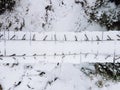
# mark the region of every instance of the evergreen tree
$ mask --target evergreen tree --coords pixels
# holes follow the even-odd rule
[[[15,6],[15,0],[0,0],[0,14],[3,14],[6,10],[11,11],[12,11],[14,6]]]

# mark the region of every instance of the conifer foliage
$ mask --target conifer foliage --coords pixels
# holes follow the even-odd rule
[[[12,11],[14,7],[16,2],[14,1],[16,0],[0,0],[0,16],[2,14],[7,10],[8,11]]]

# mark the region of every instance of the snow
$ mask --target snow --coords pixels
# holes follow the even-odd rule
[[[103,88],[98,88],[95,84],[98,80],[102,80],[101,78],[96,77],[92,77],[92,79],[91,79],[87,77],[80,71],[80,67],[84,66],[85,65],[86,67],[86,64],[77,65],[69,64],[62,64],[58,65],[56,64],[48,63],[40,62],[42,63],[34,64],[20,64],[17,66],[12,67],[10,66],[1,65],[0,70],[1,74],[0,75],[0,79],[4,90],[31,90],[32,87],[35,90],[68,90],[66,89],[73,90],[80,90],[78,89],[87,90],[91,89],[94,90],[112,90],[116,88],[116,90],[118,90],[120,84],[118,82],[117,84],[103,81],[104,85]],[[40,76],[41,71],[46,73]],[[17,87],[18,82],[22,82],[18,85]],[[51,83],[47,83],[51,81],[53,83],[49,84]],[[56,80],[54,79],[57,78]]]
[[[0,36],[3,35],[0,39],[0,55],[4,55],[4,57],[0,56],[0,83],[4,90],[111,90],[116,89],[114,90],[119,90],[120,86],[119,82],[117,83],[111,80],[104,80],[100,75],[94,75],[89,77],[84,74],[81,70],[82,67],[87,67],[93,69],[95,68],[89,64],[84,62],[112,62],[114,57],[119,58],[120,50],[120,42],[119,31],[112,31],[106,32],[106,28],[99,25],[95,23],[88,23],[88,18],[84,12],[84,11],[80,4],[76,4],[74,0],[20,0],[22,1],[16,0],[18,2],[14,11],[10,13],[6,11],[3,15],[0,16],[0,23],[4,23],[1,29]],[[87,0],[89,6],[93,6],[96,0]],[[100,89],[96,84],[99,81],[102,81],[103,85]],[[3,32],[9,24],[11,22],[13,24],[9,27],[9,31]],[[52,6],[50,11],[45,9],[48,6]],[[27,53],[27,57],[21,57],[18,55],[23,55]],[[114,4],[110,4],[111,8],[115,8]],[[15,29],[22,30],[22,31],[15,31]],[[103,9],[101,9],[99,13],[100,14]],[[58,56],[54,56],[56,52]],[[42,58],[37,56],[42,55]],[[99,37],[100,41],[98,40],[97,36]],[[16,54],[16,56],[9,56]],[[19,20],[16,24],[16,22],[19,18]],[[22,29],[21,29],[21,25],[23,25]],[[80,33],[74,33],[78,31]],[[76,40],[75,36],[77,37],[77,42]],[[44,57],[45,52],[47,54]],[[108,9],[103,10],[107,11]],[[80,0],[78,1],[84,1]],[[66,34],[66,39],[65,37]]]
[[[78,89],[87,90],[91,89],[94,90],[110,90],[116,88],[116,90],[119,90],[119,83],[115,84],[115,83],[104,82],[104,81],[102,82],[106,84],[102,87],[104,88],[99,88],[94,84],[99,80],[103,80],[97,77],[92,77],[92,79],[91,79],[87,77],[80,71],[80,67],[86,63],[84,63],[80,65],[66,64],[62,64],[58,65],[56,64],[48,63],[40,62],[42,63],[34,64],[20,64],[17,66],[12,67],[10,66],[1,65],[0,70],[1,74],[0,75],[0,79],[2,84],[4,88],[4,90],[9,90],[7,89],[14,90],[31,90],[32,87],[35,90],[68,90],[66,89],[73,90],[80,90]],[[44,72],[46,73],[40,76],[39,74],[42,72]],[[21,81],[20,85],[16,86],[18,82],[19,82]],[[53,81],[50,85],[50,83],[48,84],[49,81]],[[55,80],[56,76],[58,78]],[[29,66],[28,68],[26,67]],[[30,67],[31,66],[33,67]]]
[[[10,31],[0,32],[0,36],[3,35],[0,40],[0,50],[0,54],[6,55],[2,57],[1,56],[0,67],[0,80],[4,90],[22,90],[20,89],[27,90],[33,89],[38,90],[59,90],[63,89],[64,90],[68,89],[71,90],[80,90],[78,89],[87,90],[91,89],[94,90],[110,90],[115,87],[119,87],[119,83],[112,82],[106,81],[99,76],[95,77],[91,75],[91,78],[87,77],[82,71],[81,73],[81,67],[88,67],[92,69],[95,69],[88,64],[84,63],[87,62],[113,62],[113,58],[115,57],[119,57],[120,48],[119,43],[120,45],[118,34],[119,36],[119,32],[117,31],[101,32],[97,31],[91,32],[89,31],[77,33],[73,32],[25,32],[21,31],[17,32]],[[102,88],[97,88],[96,83],[101,80],[104,84]],[[75,37],[73,36],[77,36],[77,41],[75,41]],[[86,36],[88,37],[88,41],[86,41]],[[66,41],[64,36],[64,35],[66,35]],[[15,56],[11,56],[9,55],[13,55],[16,54]],[[47,38],[45,40],[45,38],[47,34]],[[22,40],[24,36],[25,40]],[[113,40],[107,40],[111,38]],[[99,38],[100,41],[96,40]],[[114,52],[115,54],[117,56],[114,56]],[[32,40],[33,38],[34,36],[34,40]],[[22,55],[27,54],[24,56]],[[98,36],[98,38],[95,37]]]
[[[41,33],[37,32],[26,32],[20,31],[22,32],[15,32],[11,31],[7,32],[8,31],[4,32],[0,32],[2,33],[0,35],[4,35],[1,38],[0,47],[2,47],[0,50],[1,51],[0,54],[3,55],[1,63],[10,62],[8,63],[14,62],[14,58],[12,57],[16,57],[18,62],[22,62],[23,63],[27,62],[32,63],[32,62],[36,63],[40,61],[54,62],[73,63],[79,63],[77,64],[84,62],[113,62],[113,58],[115,57],[115,58],[119,57],[120,48],[119,43],[120,45],[118,34],[119,36],[119,32],[117,31],[101,32],[97,31],[92,32],[86,31],[88,32],[82,32],[78,33],[72,32],[67,33],[67,32],[60,33],[56,32],[46,32]],[[33,59],[30,58],[34,57],[33,58]],[[26,57],[27,59],[27,60],[25,59]],[[116,60],[119,61],[119,60],[120,59]],[[47,34],[47,38],[46,36]],[[76,39],[75,37],[76,35]],[[115,52],[115,56],[114,54]]]
[[[76,32],[83,31],[97,31],[95,30],[101,31],[99,30],[105,31],[106,29],[105,27],[101,27],[100,25],[92,23],[88,23],[88,18],[84,12],[84,10],[81,6],[80,4],[76,4],[74,0],[39,0],[30,0],[24,1],[26,0],[21,0],[19,4],[17,5],[16,6],[15,10],[11,13],[6,12],[5,14],[0,16],[0,20],[1,24],[3,22],[4,24],[2,28],[5,29],[5,26],[9,26],[9,23],[12,22],[12,26],[8,29],[13,31],[17,26],[18,30],[24,23],[24,27],[22,29],[22,31],[54,31],[58,32],[65,31],[78,31]],[[51,5],[51,10],[47,10],[44,8]],[[18,18],[20,20],[16,23],[15,23]],[[97,26],[97,30],[96,28]]]

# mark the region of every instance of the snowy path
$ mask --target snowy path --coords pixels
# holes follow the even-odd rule
[[[1,32],[0,35],[1,36],[0,41],[0,52],[2,63],[6,63],[8,62],[10,63],[15,61],[15,58],[17,58],[19,63],[36,63],[40,61],[43,61],[55,63],[59,62],[72,63],[76,63],[78,64],[82,62],[113,62],[113,60],[116,60],[118,63],[120,60],[120,33],[111,31],[112,32],[84,32],[76,33],[72,32],[68,33],[63,32],[59,33],[53,32],[40,32],[42,33],[36,32],[15,32],[9,31],[11,32]]]

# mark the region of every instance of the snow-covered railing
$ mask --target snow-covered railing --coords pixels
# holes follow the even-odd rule
[[[28,32],[16,31],[18,32],[10,31],[4,31],[6,32],[1,31],[0,34],[0,40],[24,40],[28,41],[26,40],[31,41],[120,41],[120,32],[118,31],[107,31],[109,32],[105,31],[101,32],[99,31],[89,32],[91,31],[78,32],[80,33],[76,32],[78,33],[72,32]]]
[[[25,63],[36,63],[41,61],[52,62],[52,63],[57,62],[75,63],[88,62],[114,62],[112,61],[119,62],[120,60],[120,32],[118,31],[101,32],[97,31],[93,32],[81,32],[77,33],[73,32],[24,32],[20,31],[16,32],[10,31],[3,31],[5,32],[0,32],[0,62],[3,63],[12,63],[16,61],[18,62]]]

